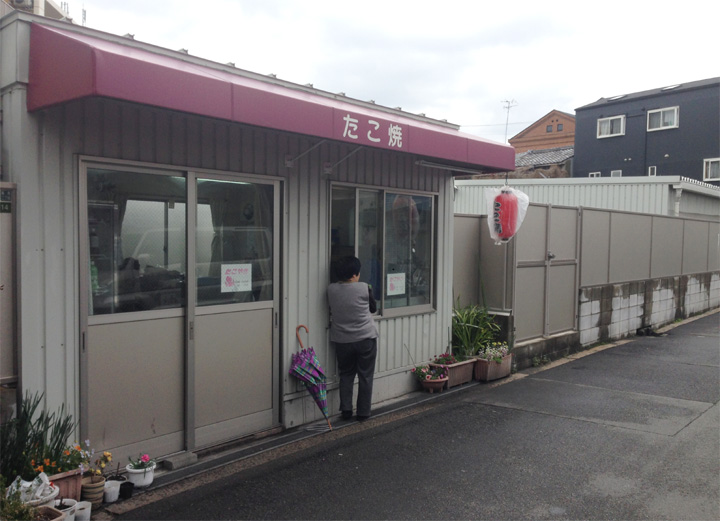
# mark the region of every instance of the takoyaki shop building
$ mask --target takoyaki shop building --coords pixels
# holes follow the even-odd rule
[[[191,453],[265,431],[325,420],[301,382],[287,373],[294,353],[301,349],[295,332],[300,324],[302,345],[314,348],[327,374],[329,410],[338,415],[336,356],[328,339],[329,313],[325,294],[333,258],[354,253],[362,260],[361,280],[371,283],[378,303],[379,350],[373,399],[376,404],[417,390],[409,368],[444,351],[449,346],[452,304],[453,174],[464,169],[488,172],[514,169],[514,149],[459,132],[455,125],[256,74],[129,39],[15,11],[1,20],[2,70],[2,183],[13,211],[13,343],[3,342],[19,392],[44,391],[49,411],[65,404],[79,423],[78,439],[88,439],[95,450],[111,450],[119,462],[142,451],[160,458]]]

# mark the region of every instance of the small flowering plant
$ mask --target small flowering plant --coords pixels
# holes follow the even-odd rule
[[[93,463],[85,473],[91,475],[100,476],[104,475],[105,471],[108,466],[112,461],[112,454],[108,451],[104,451],[95,459]]]
[[[155,465],[155,461],[151,459],[148,454],[140,454],[137,459],[129,458],[130,463],[129,468],[137,470],[147,469]]]
[[[459,362],[460,360],[456,356],[451,353],[443,353],[434,357],[433,363],[438,364],[451,365]]]
[[[419,381],[436,380],[442,379],[448,377],[447,367],[437,366],[420,365],[413,368],[411,371],[413,374]]]
[[[494,342],[487,344],[485,348],[479,351],[477,357],[481,359],[498,363],[502,363],[502,359],[508,354],[509,350],[507,342]]]

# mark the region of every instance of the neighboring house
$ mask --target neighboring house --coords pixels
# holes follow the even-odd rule
[[[715,184],[720,184],[720,77],[667,86],[646,91],[604,98],[576,109],[575,155],[573,177],[680,176]]]
[[[531,150],[540,150],[557,148],[570,146],[574,146],[575,124],[575,116],[558,110],[553,110],[507,141],[513,146],[518,154],[524,152]]]
[[[53,19],[62,20],[72,22],[63,6],[61,6],[52,0],[0,0],[0,15],[4,16],[14,9],[42,16]]]
[[[531,150],[516,154],[515,165],[516,166],[515,177],[519,178],[528,177],[558,178],[571,176],[574,151],[574,146],[568,146],[548,149],[536,150]]]

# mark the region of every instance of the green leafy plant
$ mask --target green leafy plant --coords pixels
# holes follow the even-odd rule
[[[421,365],[413,368],[411,371],[416,378],[420,381],[435,380],[445,378],[449,375],[446,367],[433,366],[425,365]]]
[[[475,354],[495,339],[500,330],[499,326],[485,308],[475,305],[470,305],[463,307],[458,306],[453,309],[452,326],[452,352],[460,357],[467,358]]]
[[[0,476],[0,518],[4,521],[32,521],[37,519],[36,509],[25,502],[21,500],[19,490],[9,494],[8,495],[4,476]]]
[[[37,412],[44,396],[38,392],[32,395],[28,392],[23,399],[17,416],[0,426],[0,475],[12,480],[19,475],[26,481],[32,480],[39,472],[54,473],[68,470],[74,458],[68,451],[68,441],[76,426],[71,415],[67,413],[64,405],[56,412],[50,413],[44,409]]]

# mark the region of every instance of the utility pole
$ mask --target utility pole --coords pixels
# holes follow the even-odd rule
[[[507,144],[507,135],[509,120],[509,115],[510,109],[518,104],[516,100],[512,99],[513,100],[503,100],[505,110],[507,111],[506,117],[505,136],[505,141]]]

